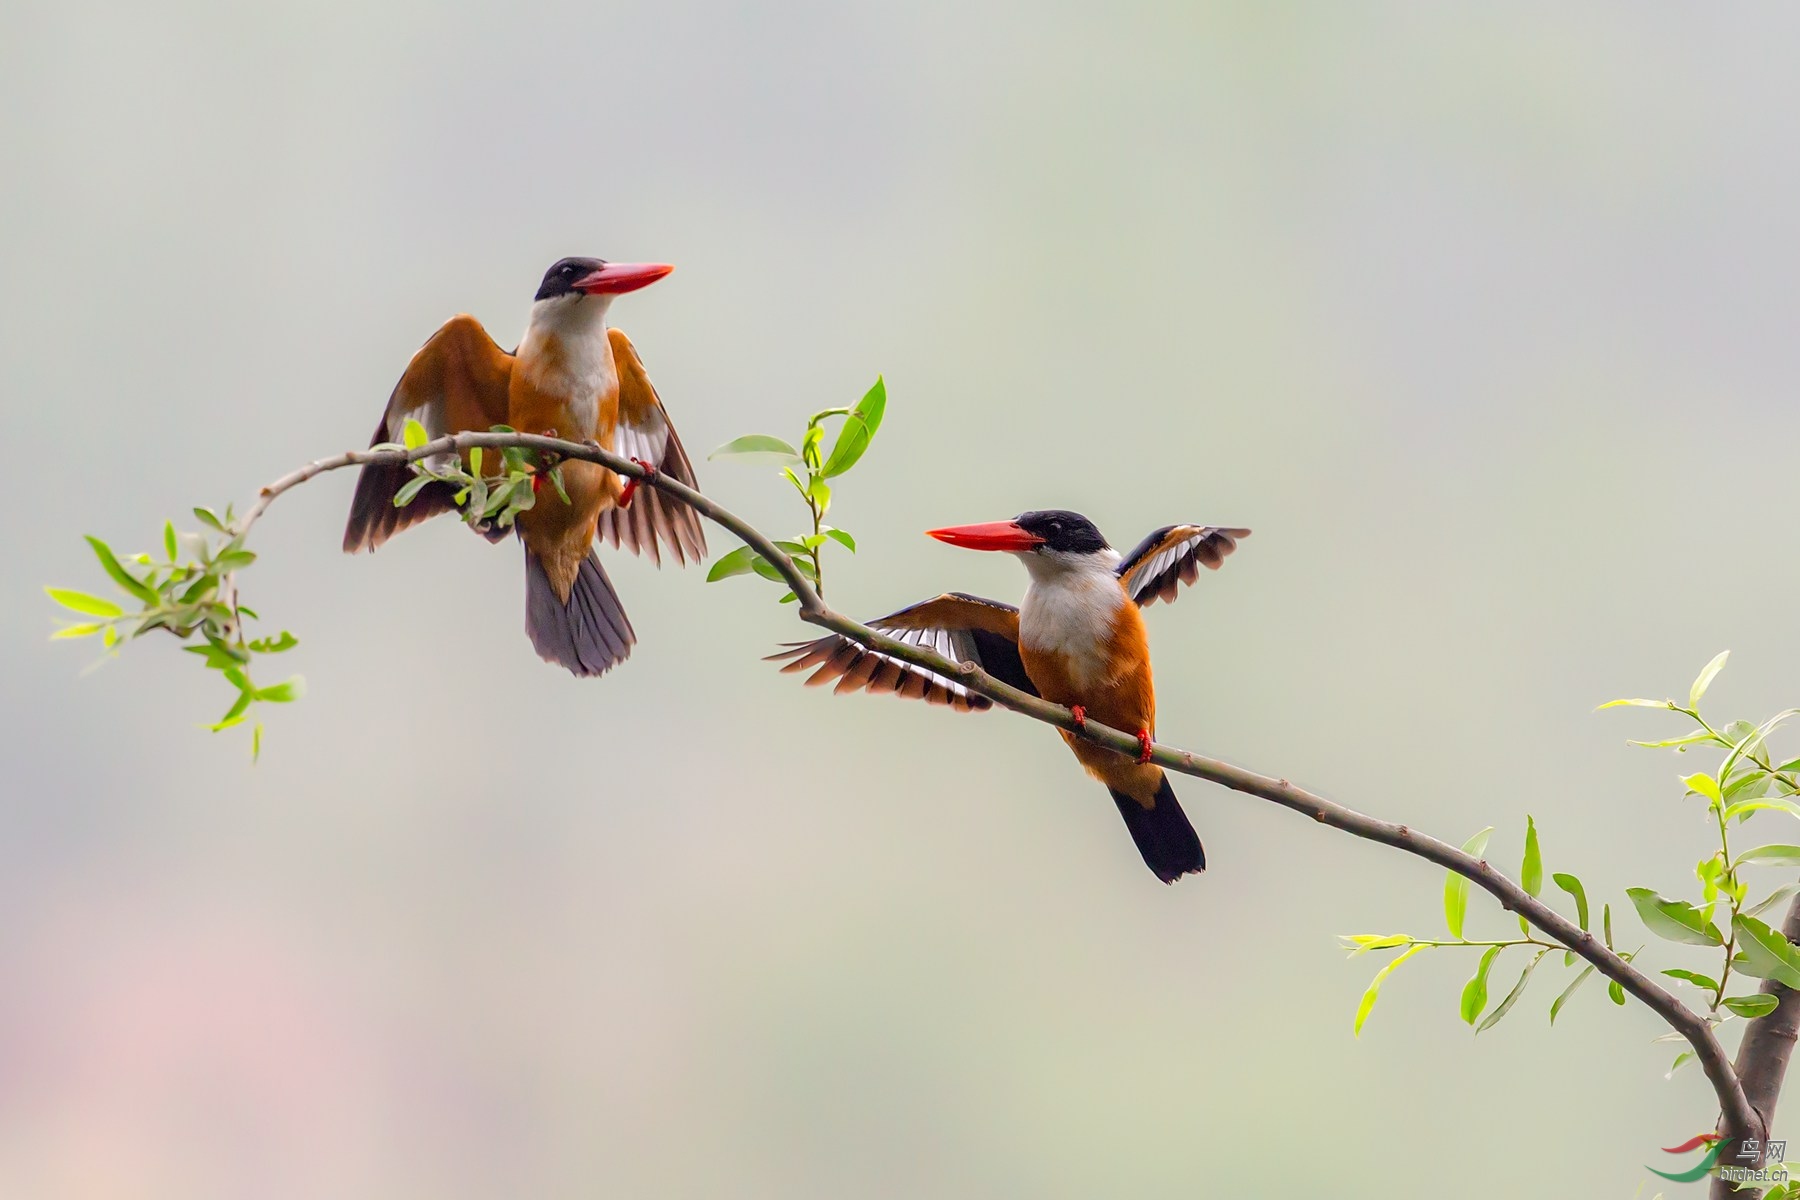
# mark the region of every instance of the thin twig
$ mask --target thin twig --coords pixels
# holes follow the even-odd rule
[[[1578,955],[1657,1014],[1689,1043],[1718,1097],[1721,1136],[1766,1138],[1766,1127],[1710,1023],[1617,954],[1483,860],[1408,826],[1368,816],[1277,777],[1262,775],[1213,758],[1158,744],[1153,746],[1150,762],[1273,803],[1359,838],[1390,846],[1467,878],[1534,927]],[[1134,758],[1141,750],[1135,735],[1088,720],[1078,725],[1071,711],[1011,687],[969,663],[956,663],[920,647],[898,641],[830,609],[791,559],[764,534],[699,492],[660,472],[648,476],[640,465],[596,445],[522,433],[467,432],[436,439],[413,449],[369,449],[317,460],[265,486],[234,530],[245,533],[281,494],[324,473],[362,464],[412,462],[474,448],[520,447],[564,458],[591,461],[668,493],[744,541],[773,566],[797,597],[799,619],[839,634],[870,649],[942,675],[1012,711]]]

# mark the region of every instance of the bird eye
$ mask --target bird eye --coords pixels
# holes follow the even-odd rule
[[[565,264],[561,270],[561,274],[568,276],[572,276],[574,273],[574,268],[572,264]]]

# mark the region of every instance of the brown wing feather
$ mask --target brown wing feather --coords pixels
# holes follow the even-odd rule
[[[1141,608],[1160,599],[1172,603],[1183,584],[1191,584],[1197,579],[1200,567],[1217,570],[1235,549],[1238,541],[1251,535],[1250,529],[1188,525],[1169,525],[1153,532],[1120,561],[1117,572],[1127,592]]]
[[[474,318],[465,314],[451,318],[416,352],[394,389],[370,445],[401,441],[407,419],[418,419],[432,437],[505,423],[513,356],[500,348]],[[342,545],[349,552],[375,548],[396,533],[454,507],[452,489],[446,484],[428,484],[405,508],[395,508],[393,499],[414,475],[407,465],[369,465],[361,469]]]
[[[697,488],[693,466],[632,343],[621,330],[611,329],[609,333],[620,382],[615,447],[618,453],[647,457],[640,451],[649,450],[659,471],[686,485]],[[599,533],[610,544],[647,557],[660,566],[662,549],[668,549],[680,565],[704,560],[706,551],[700,515],[686,505],[653,488],[639,488],[627,509],[609,508],[600,518]]]
[[[1038,694],[1021,661],[1018,648],[1019,610],[1009,605],[962,593],[946,593],[868,623],[874,628],[958,662],[972,662],[995,677],[1033,695]],[[993,702],[943,675],[895,659],[835,634],[811,641],[789,645],[767,660],[784,662],[783,672],[813,671],[806,682],[809,687],[835,682],[835,693],[867,690],[948,705],[959,711],[980,711],[991,707]]]

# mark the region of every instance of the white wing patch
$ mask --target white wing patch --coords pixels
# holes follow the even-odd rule
[[[424,428],[428,440],[435,440],[450,434],[441,397],[437,397],[413,407],[393,414],[388,418],[386,432],[389,441],[403,443],[406,424],[410,420],[416,420]],[[437,454],[425,460],[425,466],[436,471],[446,470],[451,464],[453,456],[449,454]]]
[[[1153,603],[1158,599],[1173,601],[1181,586],[1196,581],[1202,567],[1215,571],[1236,548],[1237,542],[1250,535],[1250,529],[1186,525],[1170,527],[1154,533],[1124,561],[1129,564],[1122,572],[1122,579],[1133,600],[1141,606]]]
[[[900,629],[873,623],[873,627],[901,642],[929,650],[958,663],[973,661],[976,657],[973,636],[966,631],[937,628],[919,628]],[[870,654],[901,667],[906,672],[923,677],[958,696],[969,697],[976,695],[957,681],[921,667],[873,650],[867,650]]]
[[[615,431],[614,452],[625,457],[637,459],[655,466],[662,463],[669,438],[669,423],[659,407],[650,413],[645,423],[636,425],[621,422]]]

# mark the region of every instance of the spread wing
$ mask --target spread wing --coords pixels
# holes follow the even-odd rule
[[[417,351],[393,391],[370,444],[402,441],[406,420],[417,419],[433,438],[451,433],[485,429],[507,421],[508,389],[514,356],[501,349],[473,316],[454,316]],[[427,485],[405,508],[396,508],[392,500],[414,474],[405,464],[370,464],[361,469],[342,546],[349,552],[376,548],[395,533],[454,507],[452,488],[439,482]]]
[[[1187,525],[1170,525],[1154,531],[1120,561],[1116,571],[1128,594],[1141,607],[1154,603],[1158,598],[1173,603],[1182,583],[1194,583],[1202,566],[1216,570],[1235,549],[1237,541],[1250,535],[1250,529]]]
[[[613,452],[653,464],[661,472],[682,483],[698,488],[692,465],[634,347],[622,331],[612,328],[609,333],[619,377],[619,412]],[[628,508],[609,507],[600,517],[599,532],[610,544],[649,557],[660,566],[662,548],[672,553],[678,564],[703,561],[706,551],[700,516],[688,506],[658,490],[646,487],[636,491]]]
[[[972,662],[992,676],[1034,696],[1039,695],[1022,665],[1018,646],[1019,612],[1012,606],[962,593],[947,593],[867,623],[901,641],[936,652],[957,663]],[[837,680],[835,693],[868,690],[949,705],[962,712],[990,709],[993,702],[947,677],[868,649],[835,633],[810,642],[791,644],[768,661],[785,660],[784,673],[818,668],[806,681],[809,687]]]

